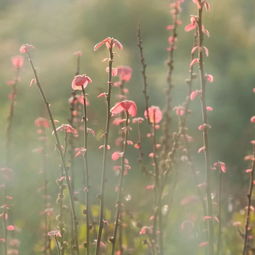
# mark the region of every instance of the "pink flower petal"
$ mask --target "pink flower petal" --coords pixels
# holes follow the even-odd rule
[[[158,106],[152,106],[148,108],[149,109],[144,111],[144,115],[146,119],[149,119],[150,123],[159,123],[162,119],[163,115],[162,112]]]
[[[191,68],[194,64],[199,63],[199,59],[198,58],[194,58],[190,63],[189,67],[190,66]]]
[[[255,123],[255,116],[252,116],[250,119],[251,124],[252,123]]]
[[[208,82],[213,83],[214,82],[214,78],[212,74],[206,74],[205,76]]]

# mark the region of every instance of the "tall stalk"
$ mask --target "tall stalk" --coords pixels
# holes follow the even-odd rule
[[[147,64],[146,66],[143,50],[143,43],[142,39],[141,28],[140,23],[137,30],[137,45],[139,49],[140,56],[140,60],[142,69],[141,70],[143,81],[143,88],[142,93],[144,94],[145,104],[145,111],[147,112],[147,116],[149,115],[148,112],[149,103],[148,88],[148,83],[147,79],[146,70]],[[149,122],[149,117],[148,119],[148,124]]]
[[[109,131],[111,116],[111,111],[110,113],[111,106],[111,102],[112,80],[112,74],[113,56],[114,58],[113,49],[113,39],[112,39],[109,46],[109,59],[108,66],[109,70],[108,77],[108,89],[106,101],[107,101],[106,122],[105,127],[104,140],[103,157],[102,166],[101,179],[100,200],[100,210],[99,223],[99,227],[96,246],[96,255],[100,255],[100,247],[104,222],[104,202],[105,194],[106,172],[106,165],[107,151],[109,136]]]
[[[219,168],[219,184],[218,188],[219,192],[218,197],[218,218],[219,222],[217,239],[217,251],[216,255],[220,255],[221,253],[221,247],[222,239],[221,241],[222,233],[222,198],[223,180],[223,173]]]
[[[11,95],[10,93],[11,98],[10,99],[11,101],[9,109],[9,113],[7,119],[6,140],[6,166],[9,167],[10,159],[10,153],[11,155],[10,149],[12,136],[12,130],[14,114],[15,106],[17,91],[17,87],[19,79],[20,68],[18,68],[17,67],[16,72],[14,83],[11,88],[12,88]]]
[[[19,82],[20,67],[17,67],[16,70],[15,78],[11,88],[12,88],[10,95],[10,101],[9,111],[7,119],[6,137],[5,146],[6,151],[4,152],[6,153],[5,158],[5,165],[8,169],[10,166],[11,144],[12,140],[12,131],[14,115],[15,106],[16,100],[17,90],[18,80]],[[4,255],[7,255],[8,251],[8,237],[7,224],[8,226],[7,217],[8,213],[7,212],[7,208],[4,208],[3,213],[4,214],[3,219],[3,232],[5,240],[4,245]],[[3,188],[4,190],[4,204],[7,205],[7,201],[6,197],[8,196],[7,185],[6,183]]]
[[[203,45],[204,41],[203,26],[203,11],[204,3],[200,0],[199,1],[201,6],[198,10],[198,17],[197,21],[198,31],[198,49],[199,68],[200,80],[201,94],[200,101],[201,105],[202,115],[203,124],[207,126],[203,130],[203,140],[204,152],[205,170],[206,188],[207,206],[207,210],[208,216],[212,216],[213,212],[212,204],[211,191],[211,180],[210,159],[209,146],[208,127],[207,129],[208,123],[208,119],[206,105],[206,78],[204,68],[204,64]],[[208,224],[208,231],[209,251],[209,255],[214,255],[214,236],[213,221],[209,219]]]
[[[152,128],[153,148],[153,162],[155,170],[154,176],[155,178],[155,207],[154,222],[153,233],[156,244],[159,243],[159,255],[163,255],[164,254],[163,247],[163,238],[162,217],[162,211],[161,213],[162,205],[161,189],[160,176],[160,171],[158,162],[157,157],[156,141],[155,112],[154,113],[154,120],[152,124]],[[157,235],[159,231],[159,237],[158,239]],[[156,241],[159,240],[158,242]]]
[[[252,208],[251,209],[252,203],[252,196],[254,187],[255,165],[255,159],[254,161],[255,155],[255,146],[253,143],[253,155],[252,166],[250,174],[249,183],[249,187],[247,195],[248,204],[247,207],[247,212],[245,222],[244,241],[242,255],[246,255],[248,251],[248,239],[250,232],[250,220]]]
[[[170,132],[169,130],[171,125],[172,97],[172,91],[174,86],[173,82],[174,60],[174,55],[176,47],[177,37],[177,33],[179,21],[179,16],[181,9],[180,7],[181,3],[179,0],[176,0],[172,5],[172,20],[173,24],[172,26],[171,33],[168,39],[169,44],[168,53],[167,66],[168,68],[166,82],[167,80],[167,87],[165,92],[166,96],[166,106],[164,112],[163,128],[162,155],[163,159],[166,159],[168,153],[171,145],[171,137]],[[165,168],[165,165],[161,167]]]
[[[85,187],[84,188],[84,192],[86,192],[86,230],[87,246],[86,244],[87,255],[91,254],[90,253],[90,223],[89,219],[90,211],[89,189],[90,189],[89,175],[88,156],[88,151],[87,149],[88,145],[88,141],[87,122],[87,116],[86,97],[85,90],[83,86],[82,85],[83,102],[83,106],[84,114],[83,118],[84,126],[84,145],[85,151],[83,154],[83,165],[85,173],[86,181],[85,185],[87,186]]]
[[[48,187],[48,182],[47,163],[46,144],[45,138],[46,140],[45,128],[43,128],[43,132],[44,138],[42,141],[42,159],[43,177],[43,185],[44,195],[43,193],[44,199],[44,210],[46,210],[48,207],[48,198],[49,194]],[[44,214],[44,251],[45,255],[50,254],[51,250],[50,243],[50,238],[48,237],[49,227],[49,217],[47,212],[45,211]]]
[[[125,132],[125,136],[123,142],[123,149],[122,153],[123,153],[121,161],[121,168],[119,181],[118,190],[118,195],[116,203],[117,208],[114,226],[114,231],[112,239],[112,255],[115,255],[115,249],[117,237],[117,234],[119,226],[119,225],[123,223],[120,221],[120,217],[123,197],[122,199],[123,186],[123,182],[125,169],[125,160],[127,144],[128,135],[128,131],[129,115],[127,111],[126,113],[126,118],[124,132]]]
[[[33,72],[36,82],[36,84],[43,99],[43,101],[45,105],[49,116],[53,131],[53,135],[55,136],[56,144],[61,160],[62,164],[62,168],[64,171],[66,181],[68,189],[69,196],[73,222],[75,236],[75,240],[77,255],[79,255],[78,233],[78,221],[75,210],[74,199],[71,184],[68,173],[68,170],[66,165],[64,156],[59,138],[57,133],[55,124],[53,116],[50,108],[50,104],[48,102],[45,94],[39,79],[37,72],[35,68],[30,54],[28,50],[26,53]],[[63,248],[62,246],[61,249]]]

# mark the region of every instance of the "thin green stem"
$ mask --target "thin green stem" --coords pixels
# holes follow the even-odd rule
[[[254,186],[255,167],[255,159],[254,161],[255,155],[255,145],[253,145],[253,153],[252,170],[250,174],[249,183],[249,187],[247,195],[248,204],[247,207],[247,212],[245,222],[244,240],[243,249],[242,255],[246,255],[248,251],[248,238],[251,231],[250,230],[250,219],[251,213],[252,197]]]
[[[61,255],[61,250],[60,246],[56,237],[55,238],[56,243],[58,254],[59,255]]]
[[[56,146],[59,152],[62,164],[62,167],[64,171],[66,181],[68,189],[69,196],[72,215],[73,220],[76,244],[78,244],[78,229],[77,224],[78,226],[78,220],[76,215],[74,201],[72,189],[71,184],[68,173],[68,170],[66,165],[64,156],[60,142],[56,129],[56,128],[53,116],[50,108],[50,104],[48,102],[40,82],[37,72],[35,68],[29,52],[27,52],[28,59],[29,61],[35,77],[37,86],[43,99],[45,105],[49,116],[53,131],[53,135],[55,136],[56,142]],[[76,246],[77,255],[79,255],[79,245]]]
[[[198,55],[199,61],[199,70],[200,78],[201,92],[200,103],[201,101],[202,117],[203,122],[206,126],[208,123],[208,119],[206,105],[206,83],[204,67],[204,58],[202,49],[203,49],[204,36],[203,33],[203,22],[202,18],[203,10],[203,5],[201,0],[199,0],[201,7],[198,11],[198,18],[197,22],[198,28],[198,43],[199,51]],[[205,170],[206,186],[207,206],[207,210],[208,216],[212,216],[213,212],[211,194],[211,177],[210,162],[209,145],[208,128],[203,129],[203,142],[204,150]],[[213,223],[210,219],[208,222],[208,229],[209,255],[214,255],[214,230]]]
[[[160,172],[157,157],[157,149],[156,147],[157,145],[156,130],[155,115],[155,111],[153,116],[154,120],[152,124],[152,128],[153,148],[153,161],[155,172],[155,186],[154,190],[155,194],[155,209],[153,229],[154,240],[157,245],[158,242],[159,246],[159,255],[163,255],[163,237],[162,218],[162,214],[161,210],[162,206],[161,188],[160,179]],[[159,231],[159,237],[156,236]]]
[[[218,188],[219,192],[218,197],[218,219],[219,221],[217,241],[217,255],[220,255],[221,251],[221,247],[222,227],[222,197],[223,179],[223,173],[219,168],[219,184]]]
[[[88,156],[88,150],[87,152],[88,145],[88,141],[87,122],[87,113],[86,100],[86,96],[85,91],[83,86],[82,85],[83,101],[83,105],[84,115],[83,119],[84,125],[84,147],[86,151],[84,152],[83,157],[83,163],[86,179],[85,187],[84,188],[84,192],[86,192],[86,230],[87,246],[86,244],[87,255],[91,254],[90,253],[90,222],[89,218],[90,212],[90,204],[89,191],[90,187],[89,180],[89,175]]]
[[[107,102],[107,110],[106,115],[107,115],[105,127],[104,142],[104,146],[102,166],[101,179],[101,186],[99,198],[100,198],[100,210],[99,223],[99,227],[96,246],[96,255],[100,255],[100,247],[104,222],[104,201],[105,193],[106,173],[106,162],[108,146],[109,134],[110,122],[111,118],[111,114],[110,110],[111,106],[111,100],[112,80],[112,75],[113,55],[114,57],[113,50],[113,42],[112,40],[109,49],[109,61],[108,68],[109,66],[108,83],[108,91],[106,100]]]
[[[116,216],[115,218],[114,231],[112,239],[112,255],[115,255],[116,242],[118,229],[119,225],[123,223],[120,222],[120,218],[122,203],[123,197],[122,199],[123,187],[123,183],[125,168],[125,160],[127,144],[128,134],[128,129],[129,115],[127,111],[126,114],[126,119],[124,133],[125,131],[125,137],[123,143],[124,144],[122,153],[121,164],[121,169],[119,182],[118,189],[118,195],[116,204],[117,208]]]
[[[149,98],[147,90],[148,90],[148,84],[146,72],[147,64],[146,66],[143,50],[143,43],[142,39],[141,28],[140,23],[137,30],[137,45],[139,49],[140,56],[140,60],[142,68],[141,70],[143,81],[143,91],[142,91],[144,95],[145,103],[145,111],[147,112],[147,116],[149,116],[148,110],[149,106]],[[148,119],[147,118],[149,124],[150,121],[148,117]]]

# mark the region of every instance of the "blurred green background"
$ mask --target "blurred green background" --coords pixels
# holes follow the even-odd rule
[[[19,54],[18,50],[21,44],[28,43],[35,46],[32,55],[40,77],[47,94],[56,118],[62,123],[67,123],[69,111],[68,101],[71,91],[71,82],[76,69],[76,60],[72,53],[80,49],[83,53],[81,61],[81,72],[87,74],[93,79],[93,83],[88,90],[90,103],[89,114],[91,125],[97,132],[103,129],[104,119],[102,114],[104,103],[95,97],[105,89],[107,74],[105,70],[106,65],[101,60],[107,56],[106,49],[93,53],[93,46],[107,36],[111,36],[123,43],[125,49],[116,55],[115,65],[130,65],[133,69],[133,77],[128,86],[130,90],[130,99],[135,100],[139,107],[139,115],[143,114],[144,107],[140,69],[139,54],[136,44],[136,28],[141,23],[144,45],[144,51],[147,64],[150,98],[150,104],[164,106],[164,95],[167,68],[165,64],[168,33],[165,28],[171,21],[169,10],[169,2],[165,0],[45,0],[0,0],[0,43],[1,47],[0,62],[0,109],[1,165],[4,166],[4,140],[9,102],[7,98],[10,88],[5,83],[14,77],[14,70],[10,62],[11,57]],[[208,84],[208,104],[216,109],[209,116],[209,121],[212,126],[210,133],[210,142],[212,153],[212,162],[219,160],[226,162],[228,166],[228,172],[225,179],[226,199],[234,199],[237,210],[245,203],[245,193],[247,186],[246,177],[243,170],[248,167],[242,158],[250,151],[249,140],[253,139],[254,129],[249,123],[249,119],[254,113],[254,96],[251,89],[255,86],[255,63],[254,59],[255,49],[255,1],[215,0],[212,3],[212,11],[206,14],[204,23],[211,35],[205,42],[210,54],[206,61],[206,72],[214,74],[214,84]],[[42,102],[36,87],[28,87],[33,76],[27,61],[21,73],[21,81],[18,87],[13,130],[12,165],[15,171],[12,189],[15,199],[15,215],[18,219],[17,224],[21,229],[21,254],[33,255],[36,239],[34,227],[38,225],[38,216],[41,210],[40,195],[37,191],[41,181],[38,175],[40,168],[40,157],[31,151],[39,145],[33,122],[39,116],[46,116]],[[192,33],[184,33],[184,26],[189,23],[190,15],[196,12],[191,0],[186,0],[183,6],[182,18],[183,23],[180,27],[175,60],[173,105],[181,104],[185,97],[186,89],[185,80],[188,76],[188,68],[192,43]],[[192,114],[189,121],[191,134],[197,139],[201,139],[197,127],[201,122],[199,102],[195,101],[192,105]],[[128,179],[131,190],[142,183],[142,175],[136,165]],[[101,160],[101,154],[94,149],[101,142],[91,138],[94,150],[91,159],[92,165]],[[95,198],[98,190],[98,174],[99,170],[95,169],[94,181],[95,189],[93,197]],[[142,200],[138,193],[133,192],[132,196]],[[172,250],[173,254],[185,254],[185,248],[182,253]],[[136,155],[131,153],[135,166]],[[57,163],[52,161],[53,169],[57,167]],[[199,141],[195,146],[194,151],[199,147]],[[176,241],[177,248],[182,246]],[[51,173],[56,177],[58,173]]]

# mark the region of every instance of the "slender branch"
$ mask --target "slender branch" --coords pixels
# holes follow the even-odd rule
[[[86,187],[84,187],[84,192],[86,192],[86,233],[87,243],[86,247],[87,251],[87,255],[91,254],[90,253],[90,222],[89,218],[90,206],[89,189],[90,189],[89,175],[88,156],[88,150],[87,152],[88,142],[87,122],[87,116],[86,97],[85,90],[83,86],[82,85],[83,102],[84,118],[83,116],[84,128],[84,145],[85,151],[83,155],[83,163],[86,179],[86,184],[85,182]]]
[[[246,219],[244,237],[244,242],[242,255],[246,255],[248,251],[248,239],[250,232],[250,217],[251,213],[252,195],[254,186],[255,164],[255,159],[254,161],[255,155],[255,145],[253,145],[253,154],[252,167],[252,171],[250,172],[249,187],[247,195],[248,202],[247,209]]]
[[[120,223],[118,227],[119,229],[119,240],[118,238],[119,244],[119,248],[121,255],[122,255],[124,250],[123,245],[123,226],[122,228],[123,222],[123,208],[121,205],[119,209],[120,210],[119,217],[119,221]],[[127,99],[126,98],[124,91],[124,87],[125,83],[124,81],[120,81],[120,90],[121,100]],[[125,143],[125,133],[123,132],[121,132],[121,137],[122,141],[121,145],[121,149],[122,153],[124,151]],[[125,114],[123,111],[121,114],[121,118],[123,119],[125,118]],[[123,123],[121,123],[121,130],[125,127]]]
[[[147,169],[145,165],[144,158],[144,153],[142,149],[142,134],[141,127],[141,123],[138,119],[137,124],[137,143],[136,143],[139,153],[138,162],[140,166],[142,172],[147,175],[149,176],[153,176],[153,174],[149,171]]]
[[[155,171],[155,199],[155,207],[154,222],[153,233],[156,244],[158,239],[159,239],[159,254],[162,255],[164,254],[163,241],[163,236],[162,217],[162,213],[161,211],[162,207],[162,203],[161,188],[162,190],[160,179],[160,171],[158,162],[157,157],[157,145],[156,130],[155,111],[154,112],[153,121],[152,125],[153,151],[153,163]],[[157,238],[157,233],[159,230],[159,238]]]
[[[8,214],[7,213],[7,200],[6,202],[7,192],[6,188],[4,185],[3,193],[4,201],[3,218],[3,229],[4,239],[5,243],[4,241],[4,246],[3,251],[4,249],[4,255],[7,255],[8,253],[8,238],[7,223],[8,225],[7,218]]]
[[[218,197],[218,218],[219,222],[218,231],[217,239],[218,237],[217,244],[217,250],[216,254],[219,255],[220,255],[221,251],[221,245],[222,227],[222,197],[223,179],[223,173],[219,168],[219,184],[218,188],[219,192]]]
[[[6,167],[10,167],[11,144],[12,138],[12,130],[14,115],[17,91],[17,87],[19,79],[20,68],[17,68],[14,83],[12,86],[12,90],[10,94],[10,104],[9,111],[7,119],[6,138],[5,144],[6,152],[5,150],[6,155],[5,160]],[[4,246],[4,255],[7,255],[8,251],[8,232],[6,228],[7,228],[7,217],[3,216],[4,234],[5,239]],[[4,202],[5,206],[7,204],[6,197],[8,192],[7,191],[7,187],[5,184],[3,188],[4,190]],[[8,210],[4,209],[4,215],[6,214],[7,216],[7,211]]]
[[[67,185],[70,199],[70,202],[72,215],[76,239],[76,243],[78,243],[78,228],[77,230],[78,220],[76,215],[75,208],[73,194],[70,180],[68,174],[68,170],[65,161],[64,157],[59,138],[57,133],[55,124],[53,116],[50,108],[50,104],[48,102],[40,82],[37,72],[35,68],[29,52],[27,52],[28,59],[34,74],[36,81],[37,86],[43,99],[45,105],[49,116],[53,131],[56,141],[56,146],[59,152],[62,164],[62,168],[63,168]],[[79,246],[75,247],[77,252],[77,255],[79,255]]]
[[[70,135],[69,138],[69,143],[70,147],[69,151],[70,159],[70,165],[71,181],[72,189],[73,191],[75,190],[74,185],[75,185],[75,181],[74,162],[74,147],[75,149],[74,141],[74,136]],[[77,107],[76,106],[75,108],[77,99],[76,96],[76,92],[74,89],[71,94],[72,94],[71,100],[70,103],[70,117],[69,121],[70,125],[74,127],[74,114],[73,114]],[[76,63],[76,70],[75,75],[79,75],[80,71],[80,54],[77,54]]]
[[[148,85],[146,73],[146,69],[147,65],[146,66],[143,50],[143,43],[142,39],[141,28],[140,23],[137,30],[137,45],[139,49],[140,56],[140,60],[142,68],[141,73],[142,73],[143,83],[144,84],[143,91],[142,91],[144,95],[145,103],[145,111],[147,112],[147,116],[149,116],[148,112],[149,102],[149,97],[147,92],[148,88]],[[148,117],[148,123],[150,122]]]
[[[115,247],[116,243],[117,235],[118,228],[121,223],[120,220],[120,218],[122,203],[123,182],[125,169],[125,160],[127,144],[128,134],[128,129],[129,115],[127,111],[126,114],[126,120],[124,132],[125,132],[125,137],[123,143],[124,144],[122,153],[123,153],[121,160],[121,169],[119,182],[118,189],[118,195],[116,204],[117,208],[115,220],[115,223],[113,236],[111,242],[112,240],[112,255],[115,255]]]
[[[169,44],[168,53],[167,65],[168,69],[167,76],[166,81],[167,79],[166,100],[166,106],[164,111],[163,130],[163,135],[164,133],[162,144],[163,148],[162,149],[163,154],[163,158],[166,158],[169,151],[171,138],[169,128],[170,130],[171,120],[171,112],[172,108],[171,104],[172,98],[172,90],[174,86],[173,82],[174,60],[174,54],[176,47],[177,37],[178,21],[178,17],[181,9],[180,8],[180,4],[177,0],[173,6],[172,14],[173,24],[173,29],[171,30],[171,34],[168,39]]]
[[[206,105],[206,82],[204,68],[204,58],[202,48],[203,50],[203,43],[204,39],[203,30],[203,22],[202,18],[203,10],[203,4],[201,0],[198,0],[201,6],[198,10],[198,18],[197,22],[198,28],[198,45],[199,49],[198,53],[199,65],[200,80],[201,90],[201,95],[200,99],[202,112],[202,117],[204,125],[208,125],[208,119]],[[208,128],[203,128],[203,140],[204,152],[206,183],[206,190],[207,202],[208,216],[212,216],[213,212],[212,210],[211,187],[211,178],[210,161],[208,132]],[[214,236],[213,223],[210,219],[208,222],[209,251],[209,255],[214,255]]]
[[[48,182],[47,163],[46,144],[46,139],[45,128],[43,127],[41,127],[43,131],[43,138],[45,139],[42,139],[42,162],[43,180],[43,186],[44,194],[43,192],[44,200],[44,209],[45,211],[48,207],[48,198],[49,194],[48,189]],[[49,244],[48,231],[49,233],[48,222],[48,215],[44,210],[44,254],[47,255],[50,250]]]
[[[6,165],[8,168],[10,161],[10,156],[11,152],[10,151],[11,142],[12,136],[11,138],[12,132],[13,121],[14,115],[14,111],[16,100],[17,91],[17,87],[19,79],[20,68],[17,68],[16,70],[16,74],[15,78],[14,83],[12,86],[12,90],[10,96],[11,104],[10,102],[9,113],[7,119],[6,139]]]
[[[188,88],[187,95],[186,99],[182,105],[183,105],[184,109],[184,114],[180,122],[180,135],[183,135],[184,141],[184,145],[187,151],[186,155],[188,160],[193,177],[197,192],[198,196],[200,199],[203,210],[204,216],[208,215],[207,214],[206,205],[204,200],[203,195],[199,187],[198,188],[199,181],[196,173],[191,155],[191,151],[187,137],[187,120],[189,112],[189,108],[191,100],[190,99],[190,95],[192,91],[193,85],[193,80],[194,80],[196,76],[194,73],[194,68],[193,64],[190,68],[189,73],[189,77],[186,82],[187,82]],[[193,46],[194,48],[197,44],[198,35],[198,31],[196,30],[194,34]],[[191,62],[195,57],[195,52],[191,52]]]
[[[100,247],[104,222],[104,199],[105,193],[106,173],[106,163],[107,151],[109,136],[109,131],[111,115],[110,109],[111,107],[111,100],[112,80],[112,75],[113,55],[114,57],[113,50],[113,41],[112,39],[109,49],[109,61],[108,68],[109,66],[108,81],[108,91],[106,100],[107,102],[107,110],[106,115],[107,115],[105,127],[104,145],[103,158],[102,165],[101,180],[100,201],[100,210],[99,223],[99,227],[96,246],[96,255],[100,255]]]
[[[58,255],[61,255],[61,248],[58,242],[57,237],[55,237],[56,244],[58,253]]]

